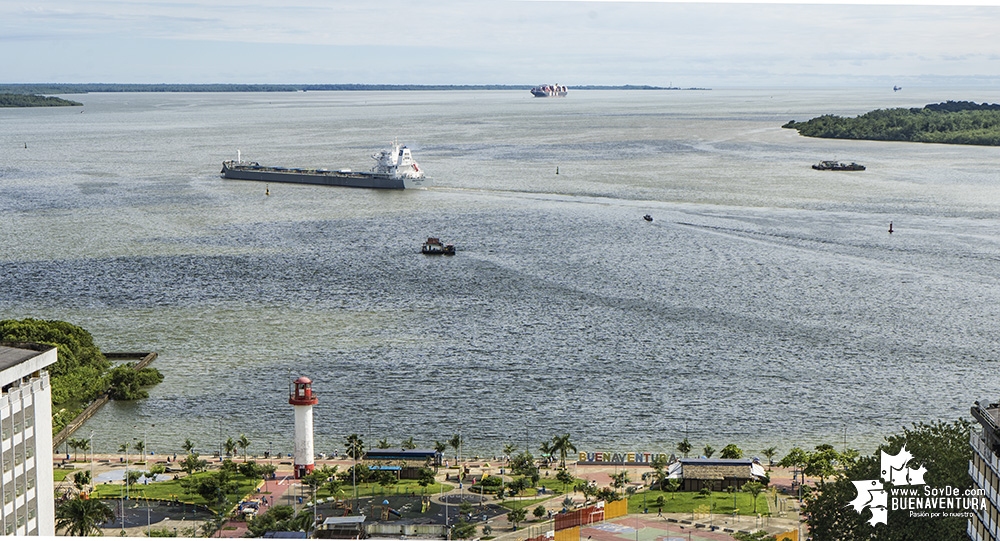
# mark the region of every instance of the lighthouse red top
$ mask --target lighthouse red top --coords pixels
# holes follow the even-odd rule
[[[311,385],[311,381],[308,377],[302,376],[295,380],[289,398],[289,404],[297,406],[316,405],[319,399],[312,393]]]

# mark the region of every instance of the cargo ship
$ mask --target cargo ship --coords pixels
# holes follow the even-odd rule
[[[260,165],[258,162],[242,161],[239,150],[237,160],[224,161],[221,173],[223,178],[231,179],[308,184],[383,189],[407,189],[424,187],[425,175],[413,159],[410,149],[393,141],[390,147],[372,155],[377,164],[368,171],[353,171],[349,169],[332,170],[324,169],[290,168]]]
[[[531,94],[536,97],[566,97],[568,90],[566,86],[562,86],[558,84],[553,85],[542,85],[535,87],[530,90]]]
[[[849,171],[862,171],[867,170],[865,166],[853,162],[849,164],[835,161],[821,161],[821,162],[812,166],[813,169],[818,170]]]

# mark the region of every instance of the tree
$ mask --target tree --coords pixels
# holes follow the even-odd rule
[[[435,473],[433,469],[429,467],[424,467],[419,470],[418,475],[418,484],[425,489],[427,487],[435,482]]]
[[[460,516],[456,523],[451,527],[451,538],[460,539],[466,539],[474,536],[476,531],[476,524],[467,522],[464,516]]]
[[[681,483],[679,479],[671,478],[666,480],[665,484],[661,485],[662,490],[664,490],[672,494],[670,499],[674,499],[674,493],[676,493],[680,487]]]
[[[742,491],[750,494],[753,499],[754,505],[754,511],[755,515],[757,511],[757,499],[763,490],[765,486],[761,483],[756,481],[752,481],[745,483],[742,487]]]
[[[73,460],[76,461],[77,459],[77,451],[79,448],[78,440],[75,438],[69,438],[66,442],[66,446],[71,449],[73,449]]]
[[[676,449],[683,454],[685,458],[687,457],[689,452],[692,450],[692,446],[686,436],[682,441],[678,443]]]
[[[86,452],[91,449],[90,443],[91,443],[90,439],[85,438],[81,438],[77,440],[78,444],[78,449],[84,452],[86,457]]]
[[[461,436],[459,434],[455,434],[449,441],[449,445],[455,449],[456,453],[456,459],[458,460],[460,459],[459,452],[461,448],[462,442]]]
[[[403,449],[407,450],[411,450],[416,448],[416,445],[412,436],[408,438],[408,439],[403,441],[401,445]]]
[[[88,536],[92,534],[101,535],[99,525],[115,518],[113,510],[98,499],[84,499],[77,497],[62,502],[55,511],[56,529],[61,530],[68,536]]]
[[[533,510],[533,514],[536,518],[536,520],[539,520],[546,515],[546,510],[544,506],[545,505],[539,505]]]
[[[743,457],[743,451],[739,447],[734,444],[730,443],[723,448],[720,453],[720,458],[727,459],[739,459]]]
[[[508,462],[511,455],[512,456],[516,450],[516,445],[509,443],[504,445],[503,452],[504,456],[507,457]]]
[[[224,444],[225,456],[235,456],[235,453],[238,447],[237,443],[229,436]]]
[[[346,440],[346,451],[349,457],[355,460],[359,460],[363,457],[365,448],[362,439],[356,434],[350,434]]]
[[[91,483],[91,472],[88,470],[85,470],[77,472],[73,475],[73,482],[78,491],[82,492],[84,487],[85,487]]]
[[[554,451],[553,444],[548,441],[544,441],[539,445],[539,450],[541,454],[547,465],[549,460],[553,459]]]
[[[612,486],[616,489],[621,489],[627,485],[631,481],[627,470],[623,469],[622,471],[615,474],[611,475],[612,482]]]
[[[566,486],[572,484],[574,479],[573,475],[569,473],[567,469],[563,468],[560,468],[556,475],[556,479],[563,485],[564,492]]]
[[[133,445],[133,449],[138,453],[140,457],[140,461],[145,460],[145,442],[142,440],[136,440]]]
[[[902,433],[886,437],[886,441],[871,455],[848,461],[836,471],[831,482],[822,482],[806,498],[802,512],[816,541],[870,539],[877,541],[929,541],[942,539],[963,539],[967,521],[961,517],[911,517],[908,510],[888,510],[887,525],[872,526],[868,522],[872,515],[870,511],[857,512],[850,504],[859,495],[852,481],[881,480],[881,453],[896,456],[904,446],[912,456],[906,467],[927,469],[924,478],[926,486],[934,488],[951,487],[961,493],[973,485],[967,471],[972,450],[968,442],[971,423],[965,419],[949,423],[937,422],[928,424],[920,423],[911,428],[904,428]],[[886,489],[891,489],[891,484],[886,483]]]
[[[197,471],[202,471],[206,469],[208,465],[207,461],[200,459],[198,453],[191,452],[184,460],[179,463],[180,467],[189,475],[190,475]]]
[[[251,443],[245,434],[241,434],[239,439],[235,442],[243,451],[244,461],[248,460],[247,459],[247,449]]]
[[[703,454],[706,458],[710,458],[714,454],[715,450],[710,444],[706,444],[704,448],[703,449]]]
[[[507,513],[507,519],[513,526],[516,530],[518,523],[525,521],[527,513],[526,509],[522,507],[523,508],[513,509]]]
[[[773,458],[777,453],[777,448],[773,446],[762,450],[762,454],[768,458],[769,470],[771,463],[773,463]]]
[[[190,439],[186,439],[183,445],[182,444],[182,449],[186,452],[184,453],[190,454],[194,451],[195,445]]]
[[[128,470],[126,476],[125,482],[129,486],[133,485],[137,483],[139,479],[146,475],[146,472],[138,470]]]
[[[789,450],[788,454],[779,461],[778,465],[785,468],[792,467],[799,469],[801,471],[802,469],[808,461],[808,453],[799,447],[796,446]]]
[[[562,468],[566,468],[566,458],[569,452],[577,452],[577,448],[575,446],[570,440],[570,434],[566,433],[561,436],[553,436],[553,452],[559,453]]]
[[[134,363],[127,363],[115,367],[109,373],[108,379],[109,385],[109,397],[114,400],[130,401],[147,398],[149,393],[143,388],[162,382],[163,376],[157,369],[149,367],[138,370],[134,370]]]

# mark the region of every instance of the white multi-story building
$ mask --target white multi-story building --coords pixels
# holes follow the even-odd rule
[[[967,533],[972,541],[1000,541],[1000,476],[1000,403],[976,402],[971,412],[976,421],[980,423],[982,431],[971,430],[971,444],[973,452],[969,467],[969,472],[975,487],[982,490],[986,504],[983,508],[976,510],[968,523]]]
[[[54,536],[55,532],[51,408],[51,391],[48,374],[44,369],[57,361],[57,351],[54,347],[29,344],[0,345],[0,384],[2,391],[0,398],[0,438],[2,442],[2,477],[0,481],[0,534]]]

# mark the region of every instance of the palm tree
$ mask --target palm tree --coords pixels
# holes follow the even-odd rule
[[[555,452],[554,445],[547,441],[543,441],[539,448],[539,449],[547,465],[553,458]]]
[[[69,438],[66,442],[66,443],[68,447],[73,449],[74,451],[74,461],[76,461],[76,457],[75,454],[79,447],[77,438]]]
[[[140,454],[141,460],[145,460],[144,449],[145,451],[145,442],[141,440],[137,440],[132,447]]]
[[[235,443],[243,450],[244,460],[245,462],[247,459],[247,449],[251,443],[249,439],[247,438],[245,434],[241,434],[240,438]]]
[[[402,448],[411,450],[416,448],[416,445],[412,436],[409,439],[402,442]]]
[[[234,456],[236,451],[238,447],[237,443],[230,437],[229,437],[224,445],[226,456]]]
[[[677,444],[677,450],[681,452],[686,459],[688,454],[693,448],[689,441],[687,437],[685,437],[684,440]]]
[[[773,446],[765,449],[761,451],[763,455],[767,457],[768,459],[769,470],[774,457],[777,453],[777,448]]]
[[[188,454],[192,454],[194,450],[195,446],[195,445],[188,437],[188,440],[187,438],[182,446],[182,449]]]
[[[65,530],[66,535],[73,536],[87,536],[92,534],[101,535],[100,524],[115,518],[114,511],[98,499],[91,499],[71,498],[60,504],[55,513],[57,530]]]
[[[578,451],[574,444],[570,440],[570,434],[568,433],[561,436],[554,436],[552,450],[555,452],[559,453],[562,468],[566,468],[566,458],[569,452],[576,452]]]
[[[516,446],[512,443],[504,444],[503,453],[509,463],[511,457],[516,450]]]
[[[351,434],[346,441],[346,452],[348,456],[355,460],[360,460],[364,453],[364,444],[360,437],[356,434]]]
[[[449,445],[455,449],[457,453],[458,453],[461,447],[462,441],[460,434],[455,434],[449,441]],[[456,460],[460,459],[460,455],[456,454]]]
[[[86,453],[90,448],[90,439],[85,438],[81,438],[77,440],[78,445],[78,449],[84,451],[85,455],[86,460]]]

